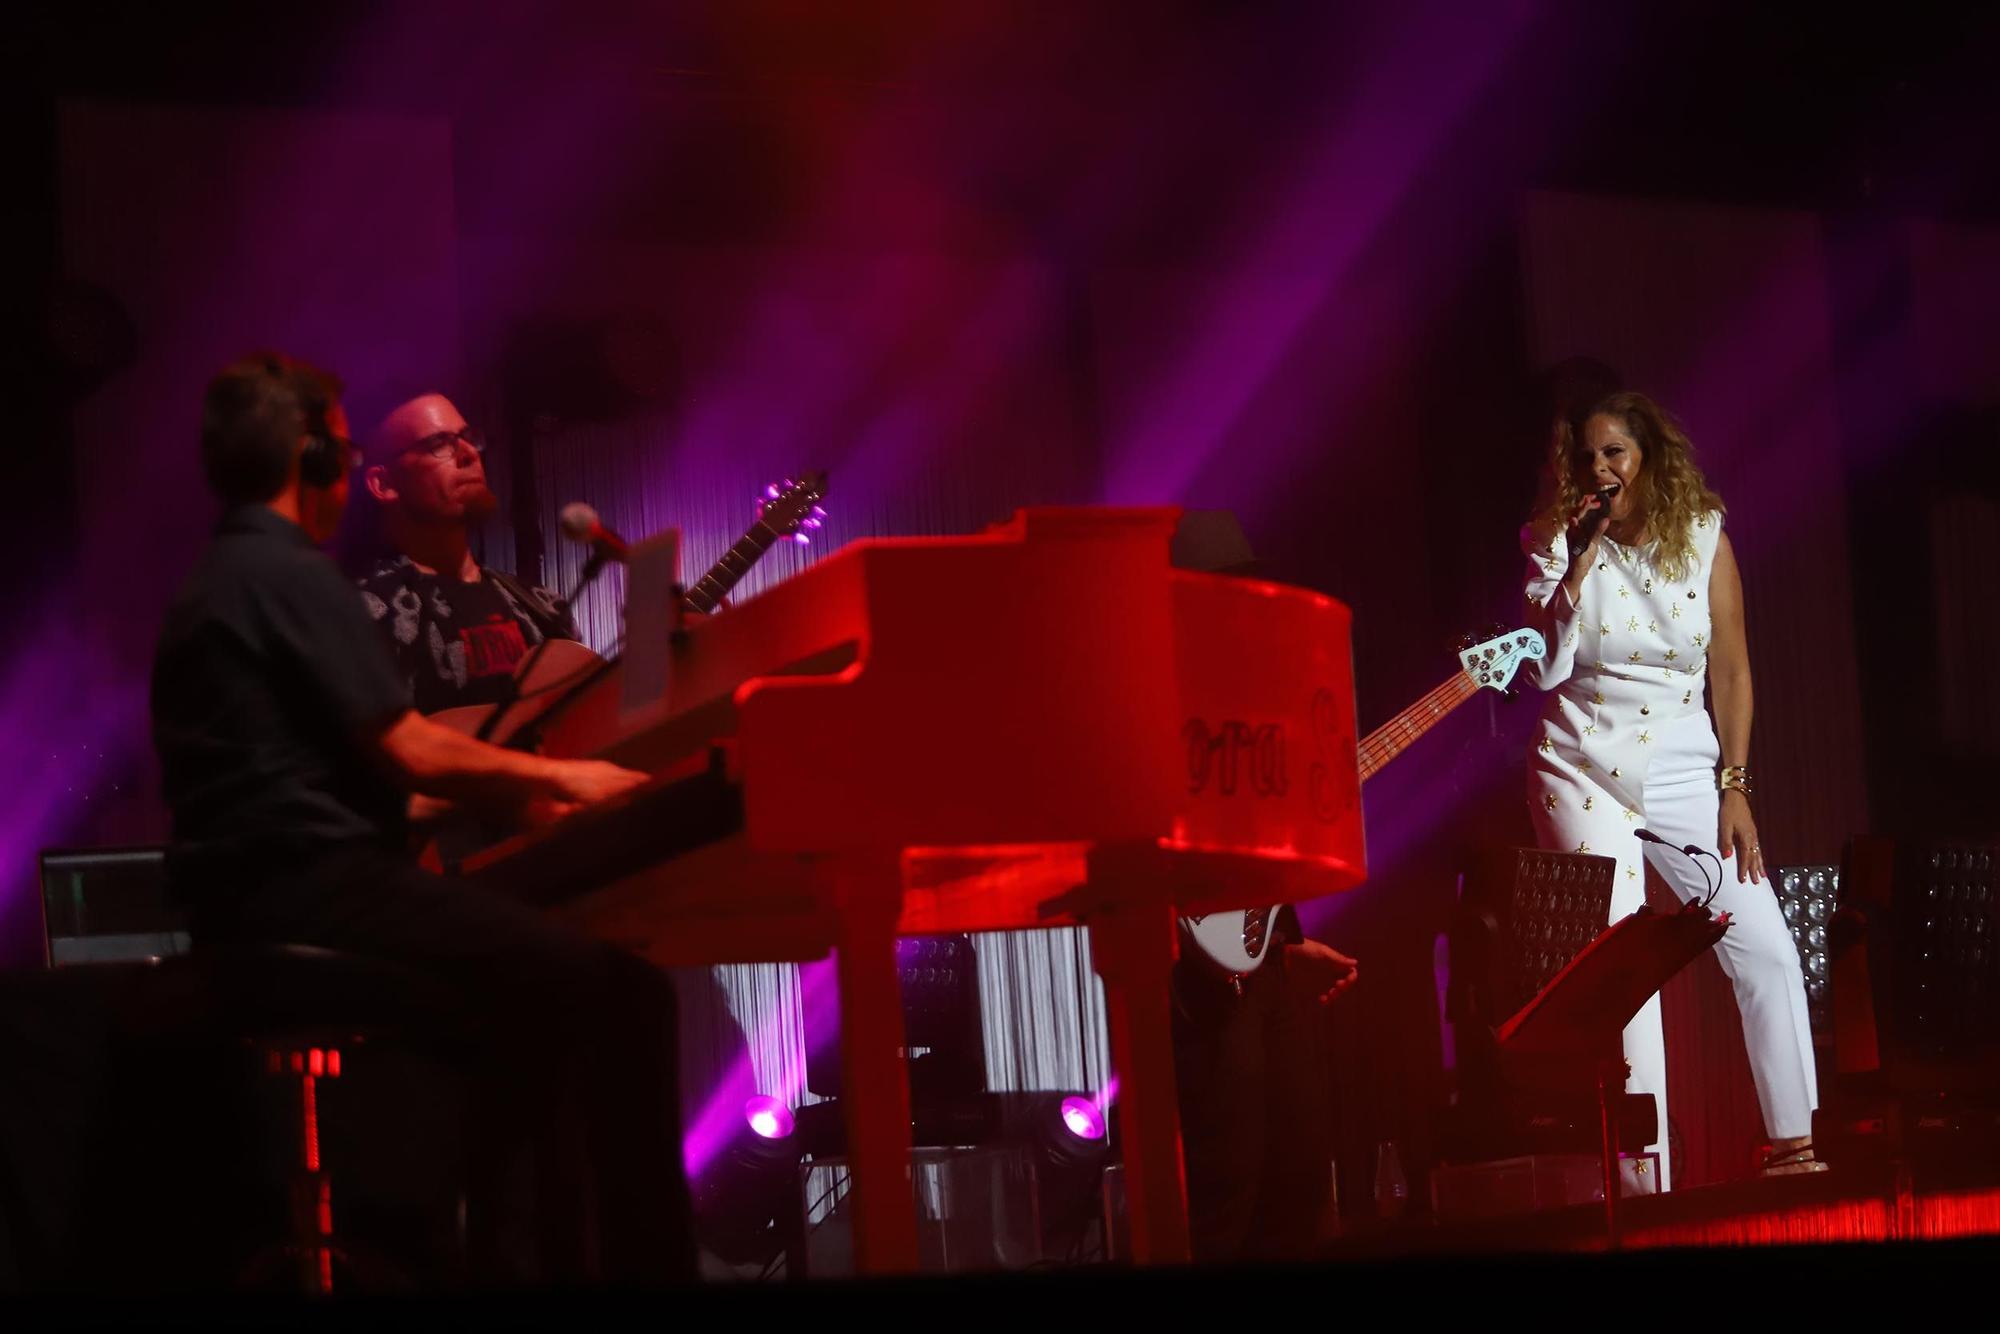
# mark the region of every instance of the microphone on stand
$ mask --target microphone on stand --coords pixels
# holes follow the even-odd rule
[[[1701,906],[1706,907],[1719,891],[1722,871],[1719,859],[1712,853],[1695,845],[1677,846],[1642,827],[1634,830],[1634,834],[1640,841],[1670,848],[1689,858],[1701,873],[1709,890]],[[1707,857],[1717,863],[1717,879],[1711,880],[1706,869],[1700,861],[1700,857]]]
[[[594,580],[609,561],[626,562],[629,546],[620,535],[603,525],[596,510],[586,503],[579,501],[566,504],[559,514],[559,525],[566,538],[591,547],[591,554],[580,573],[576,588],[560,604],[565,611]]]
[[[556,598],[554,605],[559,616],[567,617],[576,597],[595,579],[608,561],[625,561],[628,551],[627,544],[617,533],[603,526],[595,509],[583,502],[571,502],[559,514],[559,524],[565,536],[590,546],[593,552],[581,572],[575,588],[566,597]],[[546,632],[526,656],[509,682],[506,698],[484,719],[474,738],[485,742],[491,739],[501,719],[520,698],[519,683],[532,673],[553,639]],[[533,722],[523,726],[509,744],[533,744],[538,724]]]
[[[567,504],[560,513],[560,526],[565,536],[576,542],[590,546],[592,554],[584,569],[581,583],[588,584],[608,561],[624,562],[628,555],[628,545],[620,535],[603,525],[597,512],[589,505],[580,501]]]

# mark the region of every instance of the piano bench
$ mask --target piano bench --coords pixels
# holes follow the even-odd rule
[[[469,1264],[465,1155],[470,1092],[459,1073],[483,1055],[479,1029],[460,997],[437,980],[392,963],[305,945],[209,945],[162,962],[133,988],[110,1057],[110,1155],[86,1201],[85,1263],[117,1269],[125,1281],[152,1288],[272,1287],[319,1294],[340,1290],[400,1290],[462,1281]]]

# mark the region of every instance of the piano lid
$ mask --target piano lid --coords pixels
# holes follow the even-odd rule
[[[1331,874],[1320,893],[1360,881],[1365,868],[1356,761],[1349,611],[1333,598],[1273,583],[1177,571],[1167,561],[1175,510],[1029,509],[977,537],[857,542],[811,573],[858,583],[866,613],[857,660],[837,677],[750,680],[737,693],[750,841],[761,848],[804,852],[837,848],[1147,842],[1175,849],[1309,862]]]

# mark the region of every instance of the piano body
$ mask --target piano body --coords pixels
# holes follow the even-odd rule
[[[1365,877],[1347,608],[1304,589],[1170,569],[1175,509],[1038,509],[970,537],[859,540],[744,605],[695,626],[674,645],[670,675],[653,699],[614,669],[548,726],[549,754],[601,756],[656,775],[635,797],[505,843],[468,863],[465,871],[664,965],[816,959],[836,951],[858,1259],[865,1272],[912,1270],[918,1250],[908,1176],[910,1110],[893,944],[897,935],[1087,924],[1107,995],[1135,1257],[1162,1263],[1187,1259],[1188,1239],[1167,990],[1179,915],[1288,902],[1349,888]]]

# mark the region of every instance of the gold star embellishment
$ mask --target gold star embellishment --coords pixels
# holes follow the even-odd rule
[[[1583,735],[1594,735],[1597,729],[1594,724],[1587,724],[1583,730]]]
[[[1600,624],[1600,635],[1606,635],[1612,634],[1612,627],[1608,624]]]
[[[1691,703],[1691,697],[1692,691],[1690,689],[1684,692],[1683,701],[1684,706]]]
[[[1637,663],[1641,661],[1641,654],[1637,651],[1633,651],[1629,656],[1629,661],[1633,663]]]
[[[1576,851],[1580,854],[1588,854],[1590,850],[1587,841],[1581,841]]]
[[[1677,619],[1681,618],[1681,613],[1676,603],[1670,607],[1670,611],[1672,618]]]
[[[1651,744],[1652,738],[1649,731],[1643,729],[1639,734],[1637,739],[1640,744]]]
[[[1592,702],[1596,705],[1603,705],[1605,702],[1605,698],[1600,691],[1593,693]]]
[[[1580,772],[1591,772],[1593,767],[1591,762],[1586,758],[1580,758],[1577,763],[1577,767]]]
[[[1617,593],[1620,598],[1629,598],[1629,591],[1624,585],[1620,584],[1617,589]]]
[[[1552,752],[1553,747],[1551,739],[1545,735],[1541,740],[1539,746],[1540,751],[1545,754]]]
[[[1637,878],[1636,868],[1628,867],[1625,870],[1625,875],[1628,880]]]
[[[1546,809],[1552,811],[1556,808],[1558,801],[1557,797],[1553,794],[1547,794],[1544,799]]]
[[[1622,777],[1622,769],[1615,766],[1610,775],[1613,779]]]
[[[1638,622],[1636,616],[1628,618],[1627,629],[1631,632],[1636,632],[1638,628]]]
[[[1648,626],[1649,633],[1657,634],[1658,632],[1657,621],[1649,621]]]
[[[1677,650],[1670,649],[1665,652],[1665,659],[1670,662],[1675,660],[1678,655]]]
[[[1635,810],[1628,808],[1623,810],[1623,815],[1628,822],[1637,820],[1638,814]]]
[[[1573,630],[1564,643],[1566,647],[1574,647],[1577,641],[1577,632]]]
[[[1593,809],[1594,805],[1594,796],[1588,796],[1584,799],[1583,806],[1584,810],[1589,811]]]
[[[1705,647],[1705,634],[1698,632],[1692,636],[1692,641],[1696,647]]]

